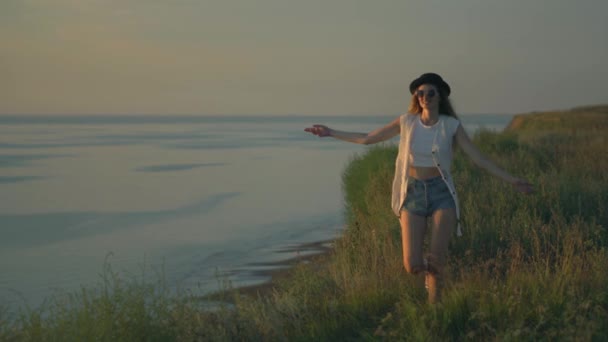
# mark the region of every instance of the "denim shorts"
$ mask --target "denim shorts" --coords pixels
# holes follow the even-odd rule
[[[427,217],[431,216],[437,209],[443,209],[456,208],[455,203],[447,185],[440,176],[424,180],[419,180],[411,177],[408,179],[407,194],[402,209],[416,215]]]

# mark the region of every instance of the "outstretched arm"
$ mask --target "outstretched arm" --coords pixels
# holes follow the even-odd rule
[[[387,140],[399,134],[400,132],[400,118],[398,117],[390,123],[369,133],[364,133],[348,132],[335,130],[323,125],[316,124],[311,127],[305,129],[306,132],[309,132],[320,137],[325,137],[329,136],[341,140],[354,143],[367,145],[376,143]]]
[[[471,141],[469,137],[461,125],[459,125],[456,132],[455,137],[456,141],[466,154],[472,159],[475,164],[484,169],[485,169],[495,176],[500,178],[510,183],[519,191],[525,193],[529,193],[533,191],[531,184],[526,180],[515,177],[499,167],[485,156],[481,152]]]

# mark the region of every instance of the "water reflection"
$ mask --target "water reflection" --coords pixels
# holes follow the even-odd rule
[[[9,155],[0,155],[0,168],[5,167],[17,167],[28,166],[32,164],[33,162],[50,158],[56,158],[69,157],[69,155],[42,154],[11,154]]]
[[[4,253],[8,249],[27,247],[34,247],[47,244],[51,244],[61,241],[66,241],[110,233],[116,230],[128,229],[153,223],[157,224],[169,220],[195,215],[200,215],[208,212],[240,194],[235,192],[227,192],[212,195],[198,202],[173,209],[148,211],[98,213],[92,212],[77,212],[45,213],[26,215],[14,215],[6,214],[0,215],[0,221],[2,225],[0,245]]]
[[[13,183],[28,182],[26,181],[40,180],[45,178],[47,177],[33,176],[0,176],[0,184]]]

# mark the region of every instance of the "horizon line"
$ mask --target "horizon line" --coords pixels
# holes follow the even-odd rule
[[[238,113],[224,114],[186,113],[0,113],[0,117],[142,117],[146,116],[163,117],[207,117],[211,118],[222,117],[287,117],[291,116],[302,117],[306,116],[310,117],[372,117],[377,116],[384,117],[401,115],[406,113],[369,114],[326,114],[296,113],[278,114],[246,113],[236,114]],[[507,115],[526,114],[524,113],[514,113],[466,112],[461,112],[456,115]],[[539,112],[537,111],[530,111],[529,113]]]

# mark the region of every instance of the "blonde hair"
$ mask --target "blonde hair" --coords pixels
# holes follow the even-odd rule
[[[433,85],[437,90],[439,94],[439,113],[442,114],[454,117],[458,119],[458,118],[454,110],[450,101],[443,90]],[[417,96],[415,92],[412,96],[408,109],[408,112],[414,114],[418,114],[422,113],[422,108],[420,104]]]

